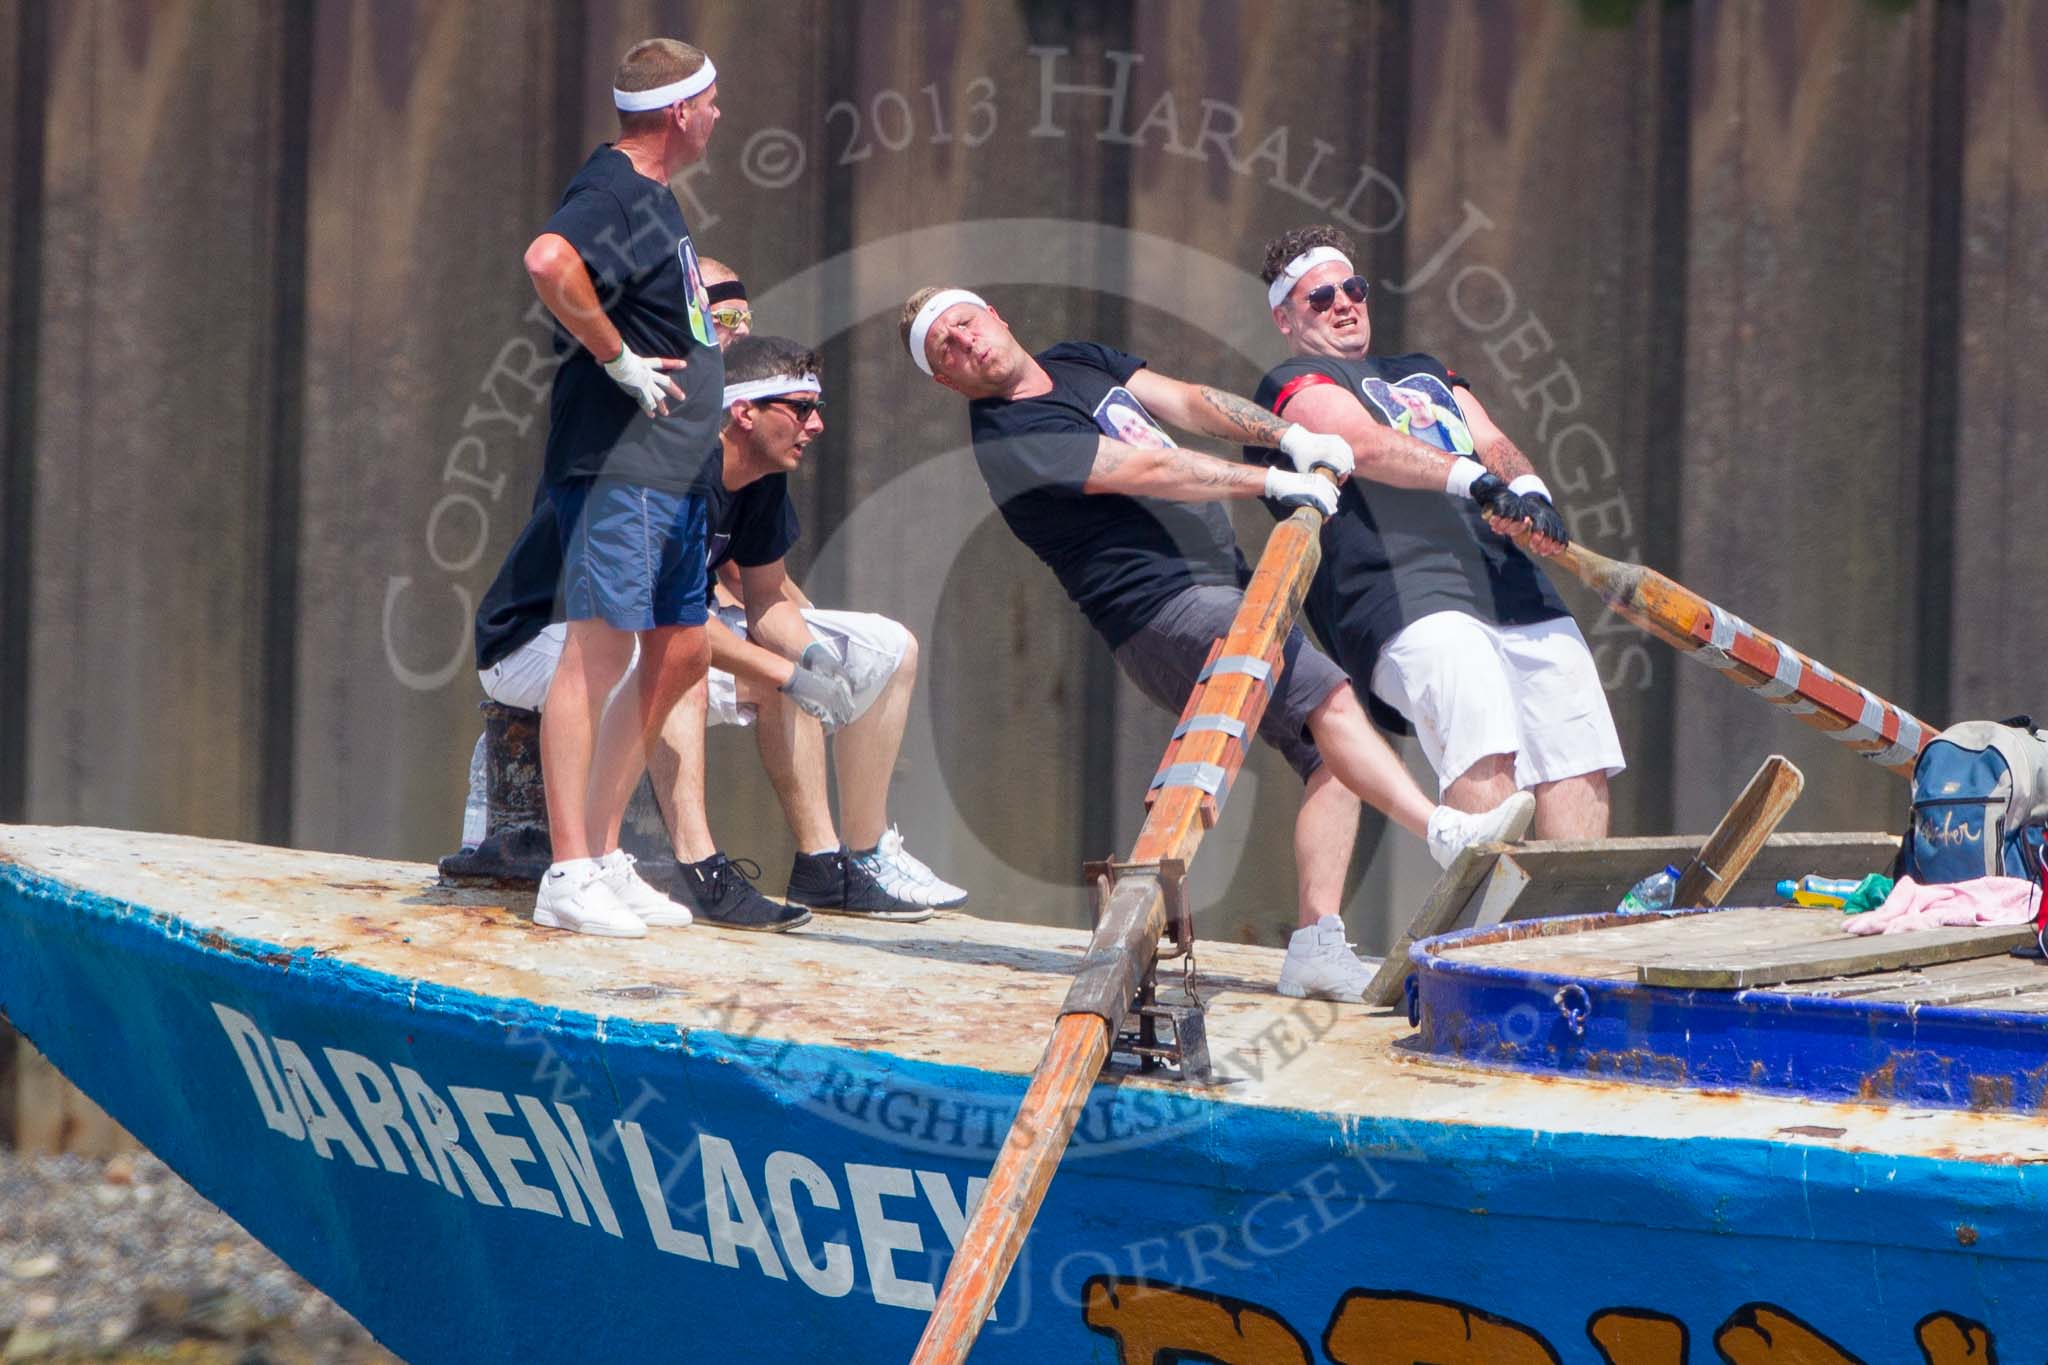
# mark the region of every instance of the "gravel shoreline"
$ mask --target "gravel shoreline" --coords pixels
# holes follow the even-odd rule
[[[199,1365],[399,1365],[345,1311],[298,1276],[154,1157],[141,1152],[104,1159],[24,1156],[0,1149],[0,1361],[176,1361]]]

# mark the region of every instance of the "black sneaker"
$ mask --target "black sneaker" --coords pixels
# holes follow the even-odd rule
[[[796,854],[785,897],[793,904],[803,904],[819,912],[881,920],[911,922],[932,918],[934,909],[895,897],[844,848],[831,854]]]
[[[690,907],[699,923],[735,930],[781,932],[798,928],[811,920],[811,912],[799,906],[780,902],[761,894],[752,883],[763,872],[758,864],[746,859],[732,860],[718,852],[709,859],[696,864],[678,862],[677,873],[668,890],[671,897]]]

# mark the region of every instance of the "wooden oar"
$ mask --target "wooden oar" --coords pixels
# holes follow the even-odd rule
[[[1662,574],[1639,565],[1610,559],[1576,543],[1539,562],[1571,573],[1598,593],[1616,614],[1670,644],[1894,773],[1910,778],[1915,757],[1936,733],[1914,716],[1751,625]]]
[[[912,1365],[957,1365],[965,1359],[1006,1280],[1143,976],[1155,961],[1167,914],[1158,875],[1128,871],[1119,878],[974,1214],[960,1241]],[[1216,817],[1280,673],[1282,648],[1320,559],[1320,514],[1301,508],[1274,529],[1227,635],[1213,655],[1153,784],[1150,809],[1128,863],[1191,862],[1204,834]]]

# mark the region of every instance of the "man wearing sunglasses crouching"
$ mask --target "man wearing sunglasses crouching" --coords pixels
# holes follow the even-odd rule
[[[1273,320],[1294,353],[1263,378],[1257,401],[1291,423],[1345,438],[1355,452],[1357,473],[1322,532],[1323,561],[1305,603],[1306,616],[1383,727],[1416,734],[1438,778],[1444,803],[1465,812],[1490,809],[1520,789],[1534,792],[1536,838],[1604,838],[1609,824],[1608,778],[1623,768],[1623,756],[1597,670],[1583,637],[1545,574],[1507,536],[1523,534],[1538,555],[1556,554],[1568,541],[1562,518],[1525,456],[1497,428],[1464,379],[1429,355],[1371,356],[1366,280],[1352,266],[1355,244],[1335,226],[1291,230],[1267,246],[1262,270]],[[1247,458],[1285,468],[1280,451],[1251,447]],[[1416,439],[1390,442],[1389,429]]]

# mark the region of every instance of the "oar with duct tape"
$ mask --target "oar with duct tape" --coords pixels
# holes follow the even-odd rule
[[[1894,773],[1909,777],[1919,751],[1936,732],[1911,714],[1758,629],[1664,575],[1639,565],[1611,559],[1576,543],[1538,562],[1570,572],[1600,595],[1615,613],[1734,681]]]
[[[1138,988],[1156,958],[1167,915],[1164,888],[1157,872],[1137,869],[1175,858],[1190,864],[1207,828],[1214,822],[1281,670],[1280,653],[1320,559],[1321,514],[1303,507],[1279,524],[1269,539],[1234,619],[1201,678],[1152,788],[1151,806],[1128,861],[1137,866],[1119,877],[981,1198],[958,1245],[912,1365],[959,1365],[964,1362],[1014,1263]]]

